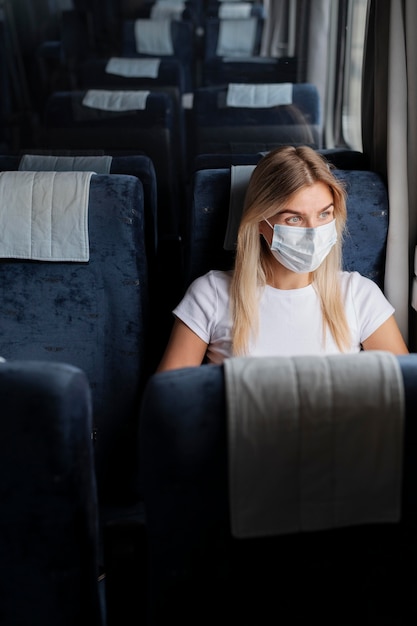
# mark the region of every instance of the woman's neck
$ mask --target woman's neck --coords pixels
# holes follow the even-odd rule
[[[298,289],[303,288],[311,284],[313,277],[313,273],[307,273],[299,274],[287,269],[273,258],[273,264],[270,265],[270,271],[267,280],[267,284],[274,288],[283,290]]]

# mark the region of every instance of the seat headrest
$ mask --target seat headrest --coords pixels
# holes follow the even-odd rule
[[[90,181],[93,172],[49,172],[10,171],[0,173],[0,258],[26,259],[44,261],[89,262],[88,208]]]

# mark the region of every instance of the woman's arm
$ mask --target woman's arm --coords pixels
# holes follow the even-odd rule
[[[398,355],[403,354],[408,354],[408,350],[397,324],[393,314],[373,333],[365,340],[362,344],[364,350],[384,350]]]
[[[158,372],[186,367],[201,365],[205,356],[208,344],[201,339],[185,324],[176,317],[173,327],[166,349],[159,365],[156,371]]]

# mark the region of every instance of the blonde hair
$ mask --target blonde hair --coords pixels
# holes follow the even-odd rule
[[[253,172],[247,190],[241,222],[239,227],[234,270],[231,287],[231,309],[233,324],[232,332],[233,340],[233,355],[243,355],[247,353],[250,335],[256,336],[259,324],[259,309],[260,288],[272,281],[271,254],[268,246],[259,232],[259,224],[263,219],[271,217],[277,213],[277,206],[284,206],[291,196],[302,188],[321,181],[327,185],[333,196],[334,206],[334,214],[338,239],[331,251],[318,269],[313,272],[313,285],[319,295],[323,319],[323,341],[328,328],[341,352],[349,346],[350,335],[339,286],[338,275],[341,265],[343,235],[346,223],[346,195],[344,187],[333,174],[327,161],[312,148],[305,146],[296,147],[286,146],[272,151],[262,158]]]

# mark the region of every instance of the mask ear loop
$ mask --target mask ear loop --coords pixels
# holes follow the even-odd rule
[[[264,218],[264,221],[270,226],[273,231],[274,229],[274,228],[267,218]]]

